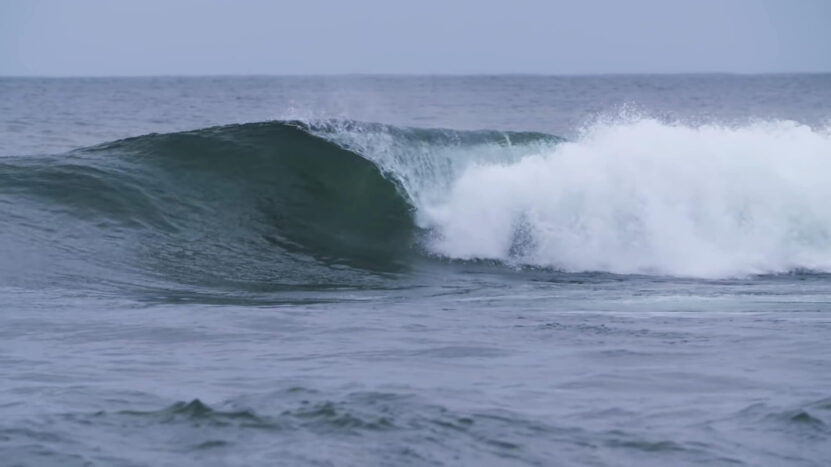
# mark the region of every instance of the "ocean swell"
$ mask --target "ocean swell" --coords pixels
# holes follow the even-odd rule
[[[401,267],[412,246],[413,227],[411,208],[396,186],[368,160],[307,132],[298,123],[268,122],[212,128],[180,133],[146,135],[44,158],[6,158],[0,170],[0,205],[6,214],[1,221],[0,243],[8,252],[0,277],[12,283],[29,276],[50,283],[72,279],[94,284],[117,280],[131,285],[166,286],[171,283],[193,287],[269,290],[282,286],[331,286],[354,283],[354,270],[393,271]]]

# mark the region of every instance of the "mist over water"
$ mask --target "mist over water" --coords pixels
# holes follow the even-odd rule
[[[605,465],[824,465],[831,456],[831,380],[828,335],[831,330],[831,81],[827,75],[739,76],[735,75],[597,77],[407,77],[0,80],[0,355],[5,375],[0,380],[0,457],[16,465],[537,465],[566,464]]]

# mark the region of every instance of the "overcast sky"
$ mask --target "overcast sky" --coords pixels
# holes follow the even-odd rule
[[[75,76],[127,75],[396,73],[523,73],[568,74],[583,73],[756,72],[831,71],[831,0],[510,0],[295,0],[291,1],[227,0],[0,0],[0,75]]]

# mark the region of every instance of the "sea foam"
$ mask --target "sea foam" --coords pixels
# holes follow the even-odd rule
[[[522,157],[500,162],[474,161],[461,171],[442,195],[416,198],[436,200],[417,205],[417,223],[432,232],[426,247],[434,254],[457,259],[495,259],[510,263],[559,268],[566,271],[600,271],[702,277],[721,277],[784,272],[801,269],[831,271],[831,138],[829,132],[787,121],[765,122],[738,127],[674,125],[645,117],[628,121],[596,123],[573,141],[536,149]]]

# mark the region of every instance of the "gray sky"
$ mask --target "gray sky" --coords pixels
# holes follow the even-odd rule
[[[571,1],[513,0],[354,0],[350,1],[298,0],[289,1],[229,0],[0,0],[0,75],[77,76],[124,75],[400,73],[523,73],[752,72],[831,71],[831,0],[593,0]]]

